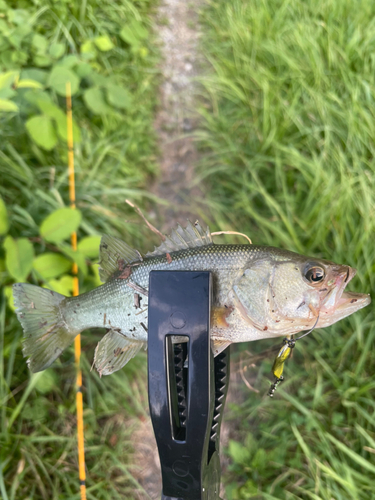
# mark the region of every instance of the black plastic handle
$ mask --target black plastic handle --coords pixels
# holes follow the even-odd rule
[[[148,372],[150,413],[160,456],[163,488],[162,500],[205,500],[218,499],[220,482],[219,441],[220,426],[228,382],[228,351],[219,355],[214,362],[210,344],[211,272],[175,271],[152,271],[150,275],[148,317]]]

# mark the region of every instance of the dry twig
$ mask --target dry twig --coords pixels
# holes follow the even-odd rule
[[[124,201],[130,206],[135,209],[135,210],[142,218],[150,230],[156,234],[160,237],[162,241],[165,241],[166,237],[148,221],[138,206],[133,203],[127,199]]]
[[[239,235],[244,237],[248,240],[251,245],[252,243],[252,242],[250,238],[246,235],[245,234],[234,231],[220,231],[212,233],[211,232],[211,236],[214,236],[224,234],[230,234]]]
[[[241,355],[240,364],[240,368],[239,372],[242,379],[248,389],[256,393],[259,393],[259,390],[256,389],[249,383],[244,374],[244,369],[242,363],[242,357]]]

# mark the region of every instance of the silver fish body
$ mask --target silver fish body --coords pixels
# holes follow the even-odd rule
[[[131,287],[132,282],[147,291],[149,276],[150,270],[185,270],[198,271],[209,270],[213,273],[214,290],[213,307],[231,306],[232,302],[228,296],[233,284],[242,273],[245,266],[261,248],[244,245],[213,245],[196,249],[190,249],[171,253],[169,263],[166,256],[148,258],[136,266],[132,267],[131,275],[127,279],[115,278],[101,286],[81,296],[67,299],[64,316],[68,324],[74,324],[80,331],[94,327],[105,327],[119,330],[125,335],[140,341],[147,341],[147,332],[142,325],[147,325],[147,315],[148,297]],[[232,331],[234,337],[237,331]]]
[[[186,244],[183,249],[172,243],[167,244],[144,257],[120,241],[110,237],[104,237],[101,244],[101,254],[102,278],[109,280],[100,287],[79,296],[66,298],[56,293],[25,284],[13,285],[18,317],[25,331],[24,354],[29,357],[28,363],[32,371],[39,371],[49,366],[72,341],[77,334],[89,328],[104,327],[110,330],[98,344],[95,357],[95,364],[100,374],[108,374],[119,369],[141,349],[147,345],[148,298],[147,293],[150,270],[174,270],[211,271],[213,275],[213,299],[211,336],[215,355],[232,343],[289,335],[311,328],[318,319],[317,327],[326,327],[349,315],[370,303],[369,295],[344,292],[345,287],[356,273],[350,266],[338,265],[325,260],[306,257],[281,249],[251,245],[214,245],[203,236],[193,239],[187,232],[193,233],[194,228],[191,224],[185,231],[181,229],[180,234]]]

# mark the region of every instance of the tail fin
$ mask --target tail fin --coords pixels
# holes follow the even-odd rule
[[[23,351],[24,357],[28,357],[27,364],[32,372],[38,372],[43,370],[50,366],[61,353],[71,344],[75,337],[80,332],[73,332],[68,329],[61,312],[61,303],[66,297],[50,290],[41,288],[30,284],[18,283],[13,285],[14,302],[16,307],[16,314],[24,330]]]

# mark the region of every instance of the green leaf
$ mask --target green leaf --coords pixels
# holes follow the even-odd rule
[[[26,123],[26,127],[31,137],[35,143],[44,149],[49,150],[53,149],[57,142],[57,137],[52,123],[51,118],[45,115],[40,115],[29,119]]]
[[[267,452],[262,448],[259,448],[255,453],[251,461],[251,465],[252,469],[259,469],[257,470],[262,471],[266,470],[268,462]]]
[[[50,56],[54,59],[58,59],[64,54],[65,50],[65,45],[61,43],[52,43],[50,46],[48,51]]]
[[[130,27],[133,32],[140,40],[145,40],[148,36],[148,31],[146,27],[140,22],[136,20],[132,20],[130,24]]]
[[[114,45],[108,35],[103,35],[103,36],[96,37],[94,41],[97,48],[102,51],[108,51],[114,48]]]
[[[27,238],[14,239],[8,235],[5,239],[3,244],[6,252],[6,266],[9,273],[15,280],[21,282],[25,281],[32,268],[34,256],[34,251],[33,246]]]
[[[120,37],[127,43],[133,47],[137,48],[140,44],[140,39],[136,36],[134,36],[133,32],[128,28],[130,27],[125,27],[121,30],[120,35]]]
[[[65,245],[59,245],[59,249],[66,255],[70,258],[77,264],[79,271],[81,271],[85,277],[86,275],[87,277],[88,270],[85,257],[81,252],[77,251],[75,251],[71,248]]]
[[[17,88],[29,88],[42,89],[43,87],[43,85],[38,82],[34,80],[28,79],[22,79],[24,80],[19,80],[17,84]]]
[[[99,271],[99,265],[96,263],[91,266],[91,270],[93,274],[93,276],[89,278],[91,278],[92,286],[95,287],[102,285],[102,282],[100,278]]]
[[[67,296],[71,295],[71,294],[73,290],[73,277],[68,275],[63,275],[59,280],[53,279],[49,280],[48,282],[43,285],[43,288],[51,289],[52,290],[63,295]],[[71,261],[70,264],[71,266]]]
[[[110,83],[110,79],[109,78],[98,73],[94,71],[89,75],[89,78],[93,86],[99,86],[99,87],[108,85]]]
[[[229,447],[228,451],[234,462],[241,464],[246,462],[250,457],[250,452],[246,447],[239,443],[231,439],[229,443]]]
[[[134,20],[128,25],[122,28],[120,35],[122,39],[133,47],[136,48],[141,44],[143,40],[147,38],[148,32],[146,28],[139,22]]]
[[[50,392],[55,388],[58,383],[55,372],[52,370],[47,370],[43,371],[41,376],[37,381],[35,385],[35,387],[40,393],[45,394],[49,393]]]
[[[15,57],[17,60],[17,50],[18,52],[21,48],[22,40],[23,37],[18,35],[16,32],[14,32],[8,37],[8,41],[16,50],[12,56],[13,62]]]
[[[78,251],[80,252],[88,258],[98,258],[99,254],[99,249],[101,238],[100,236],[89,236],[84,238],[79,242],[78,247]]]
[[[4,67],[13,67],[14,65],[12,59],[12,54],[14,51],[14,49],[8,49],[6,50],[2,50],[0,53],[0,64]]]
[[[63,140],[67,141],[67,118],[65,114],[60,115],[60,117],[55,117],[59,135]],[[80,129],[75,120],[73,118],[73,143],[76,144],[81,142],[81,138]]]
[[[49,100],[44,98],[37,100],[37,104],[41,111],[46,115],[55,120],[57,126],[57,130],[59,135],[63,140],[67,141],[67,118],[65,113],[57,106]],[[78,143],[81,141],[81,137],[80,130],[75,120],[73,118],[73,137],[74,143]]]
[[[35,33],[32,39],[32,46],[38,54],[39,55],[44,55],[46,52],[48,46],[48,42],[47,38],[42,35]]]
[[[58,243],[68,238],[71,234],[73,232],[77,230],[80,224],[82,216],[79,210],[68,208],[61,208],[50,214],[42,223],[40,227],[40,235],[47,241],[55,243]]]
[[[15,65],[19,66],[22,65],[26,63],[28,59],[28,55],[26,52],[19,50],[15,50],[17,51],[13,51],[11,58],[12,62],[17,64]]]
[[[79,59],[77,55],[71,54],[67,55],[63,58],[63,59],[59,61],[58,65],[59,67],[63,67],[69,69],[73,67],[78,63],[79,63]]]
[[[0,73],[0,89],[6,87],[11,87],[16,79],[18,77],[19,73],[18,71],[9,71],[4,73]]]
[[[4,289],[5,296],[7,300],[8,306],[12,311],[15,311],[14,299],[12,286],[5,286]]]
[[[56,105],[51,101],[48,95],[49,94],[42,93],[44,94],[40,94],[40,98],[36,99],[35,103],[37,104],[42,113],[50,117],[50,118],[59,119],[61,115],[65,116],[65,113]]]
[[[110,112],[110,108],[108,107],[103,98],[103,95],[100,89],[95,87],[89,89],[85,91],[84,96],[84,100],[86,105],[89,109],[91,111],[95,114],[106,114]]]
[[[84,55],[86,60],[88,60],[96,57],[97,53],[94,43],[92,40],[88,40],[82,44],[80,50],[82,55]]]
[[[114,106],[121,109],[127,109],[131,106],[132,100],[132,96],[127,90],[122,87],[113,84],[109,84],[106,88],[108,101]]]
[[[6,206],[2,198],[0,196],[0,235],[3,235],[7,233],[9,228],[9,223],[7,211]]]
[[[57,253],[45,253],[36,257],[33,262],[33,267],[40,275],[44,279],[48,280],[52,278],[55,278],[65,273],[71,269],[71,261],[62,255]]]
[[[18,107],[13,101],[6,99],[0,99],[0,111],[9,112],[17,112],[19,108]]]
[[[41,67],[46,67],[51,65],[52,61],[50,57],[46,55],[35,55],[33,59],[34,62],[36,66]]]
[[[28,24],[30,17],[30,12],[24,9],[10,9],[9,7],[8,13],[8,17],[9,21],[19,26],[24,24]]]
[[[82,78],[86,77],[91,74],[93,70],[92,66],[88,63],[80,63],[76,68],[75,70],[77,74],[80,78]]]
[[[16,91],[15,91],[11,88],[4,88],[0,89],[0,98],[3,99],[10,99],[16,95],[17,95]]]
[[[38,106],[39,101],[43,100],[45,101],[52,102],[50,96],[47,92],[42,91],[39,89],[33,89],[24,92],[23,97],[27,102],[32,104],[36,106]]]
[[[22,70],[20,77],[22,79],[29,79],[34,80],[42,84],[43,86],[46,85],[48,77],[48,73],[47,71],[35,68],[27,68],[29,69]]]
[[[74,95],[78,91],[79,87],[79,79],[74,72],[67,68],[59,66],[55,66],[52,70],[49,77],[48,83],[58,94],[62,96],[66,96],[66,85],[69,81],[71,85],[71,94]]]
[[[19,49],[20,49],[22,41],[32,30],[31,26],[26,24],[23,24],[12,31],[10,36],[8,37],[8,41],[13,44],[13,45]]]

